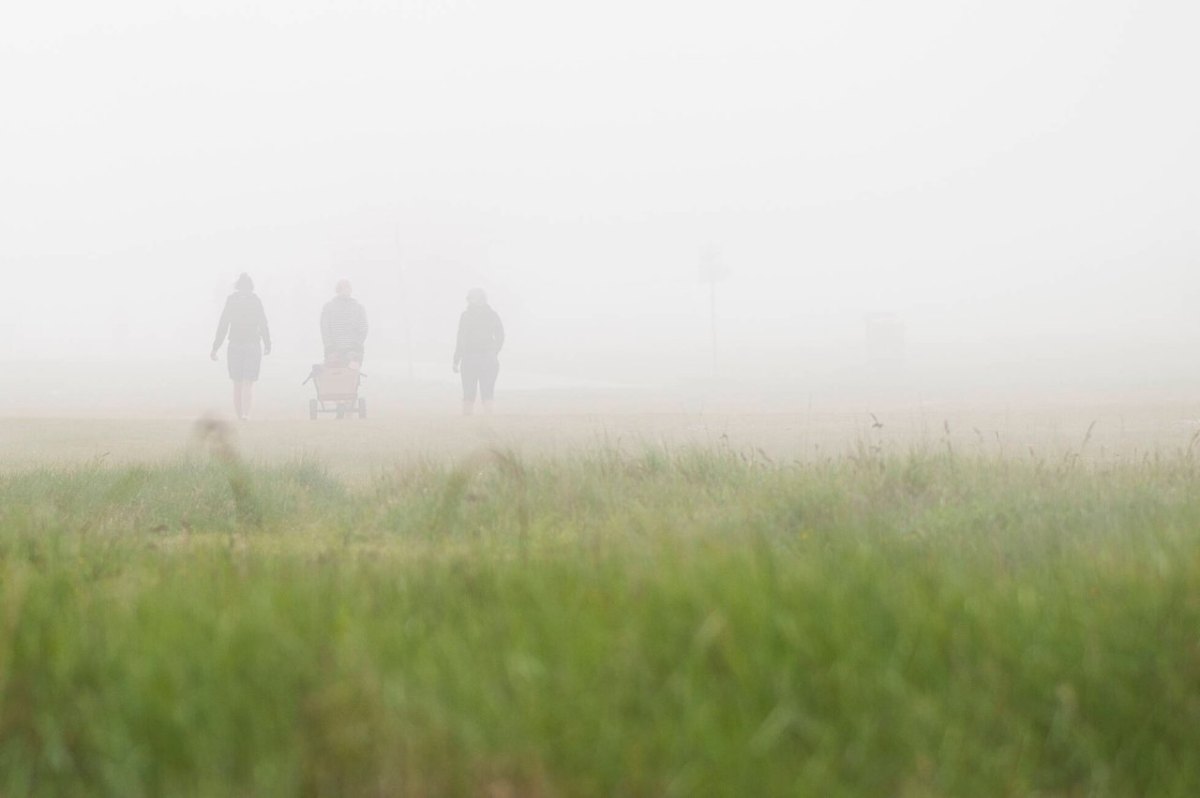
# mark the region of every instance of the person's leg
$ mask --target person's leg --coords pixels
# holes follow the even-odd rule
[[[227,372],[232,384],[234,409],[236,418],[240,419],[242,415],[241,366],[240,347],[231,341],[226,348],[226,356]]]
[[[472,415],[479,381],[478,368],[471,358],[467,358],[462,361],[460,369],[463,391],[463,398],[462,411],[463,415]]]
[[[239,370],[239,376],[241,383],[241,405],[240,420],[247,420],[251,413],[252,407],[254,382],[258,379],[261,366],[262,352],[261,346],[257,343],[240,347],[241,355]]]
[[[482,406],[484,414],[490,414],[492,410],[493,404],[495,384],[498,376],[499,366],[498,360],[492,359],[481,368],[480,381],[480,394],[482,402]]]
[[[248,419],[251,413],[253,400],[253,394],[254,382],[249,380],[242,383],[243,388],[242,403],[242,414],[241,418],[244,420]]]

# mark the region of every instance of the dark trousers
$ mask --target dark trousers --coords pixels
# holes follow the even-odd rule
[[[473,402],[478,392],[483,401],[492,401],[494,394],[494,389],[499,371],[498,359],[493,355],[468,355],[463,357],[460,368],[463,390],[463,401]]]

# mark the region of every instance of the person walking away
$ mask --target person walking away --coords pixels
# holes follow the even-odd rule
[[[364,307],[352,297],[352,284],[343,278],[335,286],[335,297],[323,307],[320,323],[326,363],[330,365],[346,365],[356,369],[360,367],[364,356],[364,345],[368,330],[367,316]]]
[[[227,361],[228,373],[233,383],[233,401],[237,418],[244,421],[249,418],[253,399],[253,387],[259,376],[262,356],[271,354],[271,342],[269,328],[262,302],[254,292],[254,283],[247,273],[242,273],[235,284],[235,292],[228,297],[219,321],[210,356],[216,362],[218,353],[228,334]]]
[[[484,414],[490,414],[494,397],[494,389],[499,371],[498,355],[505,341],[505,333],[500,317],[489,305],[484,290],[475,287],[467,293],[468,306],[460,318],[452,369],[461,375],[463,391],[463,415],[473,414],[477,393],[481,399]]]

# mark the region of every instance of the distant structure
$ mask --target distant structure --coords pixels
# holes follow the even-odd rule
[[[864,318],[865,328],[866,358],[869,362],[877,364],[900,364],[906,359],[906,336],[905,325],[896,314],[884,312],[867,314]]]

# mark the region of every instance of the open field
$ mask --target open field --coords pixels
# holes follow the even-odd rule
[[[1075,458],[1105,462],[1179,455],[1194,447],[1200,427],[1200,402],[1159,399],[1134,402],[1043,401],[1034,403],[930,402],[925,403],[865,402],[816,406],[788,412],[620,413],[580,412],[499,413],[494,417],[463,419],[453,414],[454,403],[443,413],[376,410],[370,419],[339,422],[327,417],[313,423],[297,414],[271,415],[235,427],[236,443],[246,458],[260,464],[278,464],[304,457],[315,458],[339,476],[357,479],[413,462],[449,462],[483,448],[503,448],[524,456],[564,456],[587,450],[620,450],[636,454],[648,447],[722,447],[755,452],[775,462],[814,462],[856,454],[862,447],[898,457],[916,450],[952,451],[958,454],[1036,461]],[[0,470],[98,460],[110,463],[150,463],[195,449],[195,417],[68,417],[0,417]],[[586,405],[574,399],[562,406]]]
[[[928,430],[884,415],[881,430],[849,413],[814,424],[813,417],[388,419],[358,423],[267,422],[196,432],[191,422],[49,420],[0,422],[0,795],[232,795],[1196,795],[1200,785],[1200,468],[1177,414],[1122,411],[1127,427],[1073,413],[1012,424],[990,441],[957,416]]]

